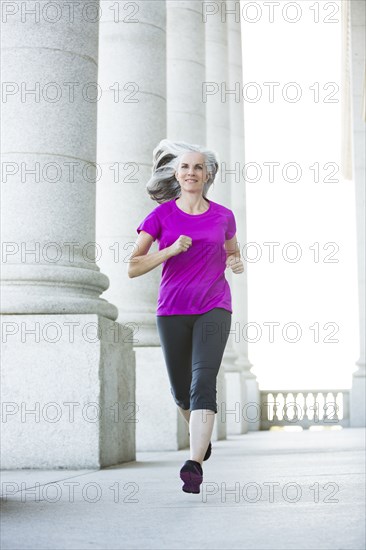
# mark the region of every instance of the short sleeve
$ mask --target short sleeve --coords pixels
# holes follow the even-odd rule
[[[234,214],[230,209],[227,222],[227,226],[225,234],[225,240],[229,240],[235,236],[236,232],[236,223]]]
[[[157,213],[155,209],[146,216],[136,229],[137,233],[139,234],[141,230],[145,231],[153,237],[154,241],[160,238],[161,226],[159,218]]]

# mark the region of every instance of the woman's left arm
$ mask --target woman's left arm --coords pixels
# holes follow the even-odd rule
[[[230,267],[233,273],[239,274],[244,272],[244,267],[243,263],[241,259],[239,246],[237,241],[236,234],[230,240],[226,240],[224,244],[225,249],[226,253],[226,268]]]

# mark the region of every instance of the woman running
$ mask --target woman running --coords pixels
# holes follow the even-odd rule
[[[202,463],[211,455],[211,439],[217,407],[216,394],[216,381],[230,330],[232,310],[230,288],[224,273],[228,266],[236,275],[244,271],[237,242],[235,216],[231,210],[207,198],[207,193],[214,180],[218,170],[218,160],[213,152],[197,145],[163,139],[154,150],[152,175],[146,186],[148,195],[160,205],[149,213],[136,229],[138,234],[135,251],[131,256],[128,272],[130,278],[140,276],[163,264],[156,314],[156,323],[169,379],[173,398],[189,427],[190,445],[190,459],[185,462],[180,471],[184,492],[199,493],[203,477]],[[159,252],[148,254],[149,248],[156,239],[159,244]]]

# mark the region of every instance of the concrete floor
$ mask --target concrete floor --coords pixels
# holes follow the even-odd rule
[[[213,442],[212,456],[204,464],[204,479],[199,496],[182,492],[179,468],[189,456],[188,450],[173,452],[139,452],[136,461],[100,470],[66,471],[16,470],[2,472],[2,499],[1,549],[8,549],[189,549],[322,550],[360,550],[365,548],[365,428],[351,428],[340,430],[290,432],[286,431],[253,432],[246,435],[231,436],[225,441]]]

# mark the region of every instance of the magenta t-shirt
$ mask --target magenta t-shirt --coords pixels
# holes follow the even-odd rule
[[[232,313],[231,294],[229,285],[225,277],[226,261],[225,240],[231,239],[236,233],[236,224],[233,212],[229,209],[209,199],[210,206],[207,211],[196,215],[183,212],[176,203],[177,198],[161,204],[148,214],[136,229],[138,234],[143,229],[159,242],[159,251],[171,245],[182,235],[191,237],[192,245],[188,250],[170,258],[162,264],[162,276],[159,289],[156,316],[201,314],[217,307],[224,308]]]

